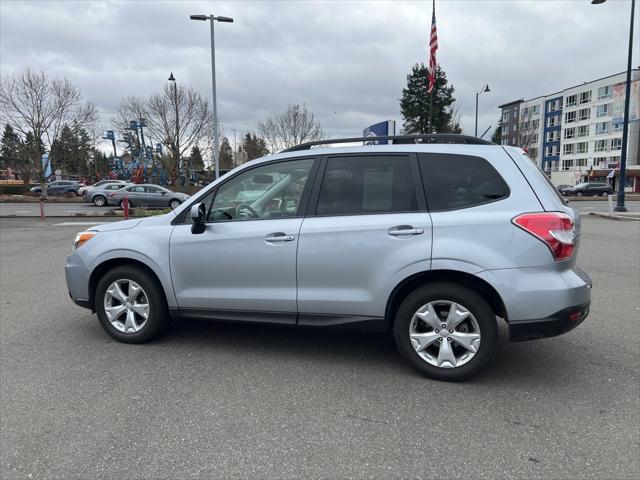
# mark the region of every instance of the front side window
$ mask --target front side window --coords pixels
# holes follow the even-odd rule
[[[293,217],[300,215],[300,205],[304,190],[309,186],[307,182],[314,160],[311,158],[273,163],[247,170],[230,179],[219,187],[216,192],[208,195],[203,201],[207,208],[207,221],[239,221],[257,219],[267,219]]]
[[[417,211],[418,205],[409,156],[401,155],[382,156],[332,157],[328,159],[318,200],[316,215],[350,215]]]
[[[510,193],[508,185],[491,164],[483,158],[463,155],[443,154],[419,154],[419,163],[426,194],[429,211],[441,211],[468,208],[499,200],[508,197]]]
[[[134,187],[129,187],[127,190],[131,192],[140,193],[144,193],[145,191],[145,187],[141,186],[132,186]]]

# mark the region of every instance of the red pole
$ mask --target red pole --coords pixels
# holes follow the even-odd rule
[[[44,200],[41,196],[40,201],[40,216],[41,220],[45,220],[44,201]]]
[[[124,219],[128,219],[129,217],[129,205],[128,196],[125,196],[123,201],[124,201],[123,209],[124,213]]]

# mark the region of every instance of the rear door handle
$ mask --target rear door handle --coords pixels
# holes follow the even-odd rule
[[[392,227],[388,230],[388,234],[392,236],[407,236],[420,235],[424,233],[424,229],[420,228],[416,228],[412,226],[408,225],[399,225],[401,226]]]
[[[296,238],[292,235],[288,235],[282,232],[274,232],[276,233],[267,234],[265,237],[265,241],[270,242],[287,242],[292,241]]]

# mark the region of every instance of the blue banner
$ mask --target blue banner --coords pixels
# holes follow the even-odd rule
[[[379,123],[377,123],[365,128],[363,131],[363,137],[371,137],[371,138],[379,136],[391,136],[395,135],[395,121],[391,120],[387,120]],[[393,142],[387,140],[373,140],[369,142],[365,142],[366,145],[389,144]]]
[[[52,173],[51,169],[51,165],[49,159],[49,155],[46,153],[42,155],[42,160],[41,158],[42,163],[43,173],[44,178],[46,179],[50,177]]]

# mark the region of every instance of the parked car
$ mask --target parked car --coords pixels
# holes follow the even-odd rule
[[[104,179],[106,180],[101,180],[91,185],[82,187],[78,190],[78,194],[83,196],[85,192],[92,189],[97,188],[103,185],[117,183],[123,184],[127,184],[131,183],[123,180]]]
[[[183,202],[189,198],[189,195],[169,190],[159,185],[147,184],[138,184],[136,185],[130,185],[116,191],[109,192],[107,198],[107,204],[119,206],[124,209],[125,196],[128,200],[130,207],[136,206],[141,207],[154,207],[159,208],[164,207],[177,208]]]
[[[101,207],[107,205],[107,200],[109,193],[116,191],[125,187],[132,184],[121,182],[119,183],[107,183],[90,189],[85,191],[83,195],[84,202],[92,203],[96,206]]]
[[[572,185],[564,184],[560,184],[562,185],[557,185],[556,188],[560,193],[564,193],[562,192],[566,189],[574,188],[573,187]]]
[[[477,374],[495,351],[499,320],[507,323],[512,342],[559,335],[577,327],[589,314],[591,279],[576,266],[580,219],[521,149],[492,144],[472,137],[445,135],[420,136],[424,143],[310,149],[311,143],[243,164],[199,192],[174,211],[164,215],[100,225],[78,234],[66,265],[66,280],[72,300],[93,311],[108,334],[123,343],[149,342],[163,331],[170,316],[321,327],[347,324],[393,333],[398,349],[406,361],[424,375],[441,380],[461,380]]]
[[[613,193],[613,187],[606,183],[594,182],[586,182],[577,184],[573,187],[563,189],[561,193],[566,196],[607,196]]]
[[[54,181],[47,184],[47,195],[55,195],[68,194],[72,193],[79,196],[78,192],[80,188],[85,186],[85,184],[81,182],[68,180],[62,180],[58,181]],[[31,193],[41,193],[41,185],[37,185],[29,189]]]

